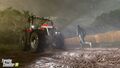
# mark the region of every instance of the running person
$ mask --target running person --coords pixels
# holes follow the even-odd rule
[[[80,42],[81,48],[84,43],[85,45],[85,40],[84,39],[86,35],[86,33],[84,29],[79,26],[81,25],[77,25],[77,35],[78,35],[80,39]]]

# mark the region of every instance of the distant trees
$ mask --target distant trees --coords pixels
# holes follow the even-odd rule
[[[0,41],[1,45],[3,43],[8,43],[6,44],[13,43],[17,43],[19,39],[19,34],[20,36],[21,31],[23,28],[25,24],[26,21],[27,23],[27,17],[29,16],[30,12],[28,11],[21,11],[14,9],[10,7],[11,8],[8,8],[2,11],[0,11]]]
[[[96,33],[103,32],[104,32],[112,30],[120,30],[120,9],[116,9],[118,10],[114,10],[108,13],[104,13],[97,17],[92,25],[92,29],[94,29],[94,31],[98,32]]]

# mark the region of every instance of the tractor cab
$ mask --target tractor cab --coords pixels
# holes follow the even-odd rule
[[[34,16],[30,16],[28,19],[28,23],[29,25],[27,29],[28,32],[31,32],[35,30],[45,31],[46,30],[48,35],[50,35],[50,31],[54,29],[55,31],[55,27],[53,22],[51,22],[53,21],[48,18],[50,17],[44,17]]]

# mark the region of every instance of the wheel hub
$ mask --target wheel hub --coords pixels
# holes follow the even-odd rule
[[[33,39],[32,38],[31,44],[31,48],[35,50],[37,47],[38,42],[38,38],[37,37]]]

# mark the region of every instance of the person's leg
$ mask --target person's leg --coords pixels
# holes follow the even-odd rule
[[[80,43],[81,49],[83,46],[83,41],[81,35],[79,35]]]
[[[85,40],[85,36],[87,35],[83,35],[82,37],[83,41],[84,44],[88,44],[90,47],[91,48],[92,47],[92,43],[90,42],[86,42]]]
[[[86,45],[87,43],[90,47],[91,49],[92,47],[92,43],[90,42],[85,42]]]
[[[80,37],[82,38],[82,41],[84,44],[85,40],[85,36]]]

